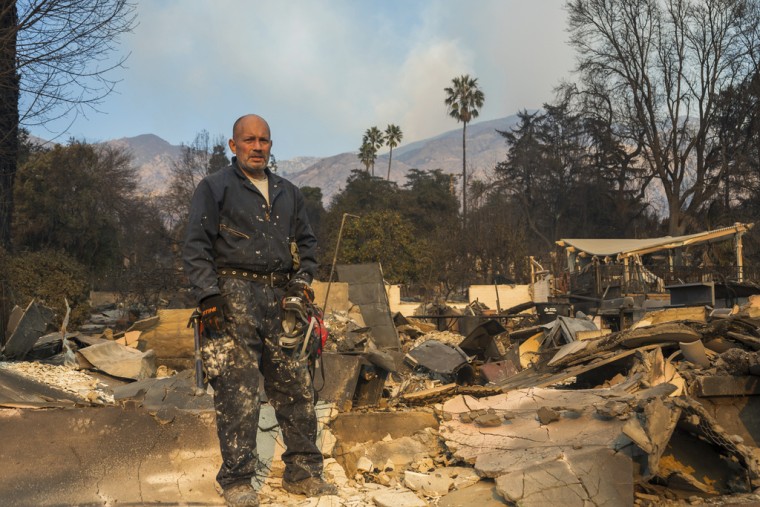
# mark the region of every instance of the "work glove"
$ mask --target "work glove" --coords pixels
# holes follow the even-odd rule
[[[285,288],[285,298],[294,297],[300,298],[309,303],[313,303],[315,295],[313,290],[305,280],[298,278],[296,278],[289,281]]]
[[[201,314],[201,331],[208,331],[204,335],[210,337],[216,337],[222,334],[224,330],[224,317],[223,306],[225,301],[223,295],[217,294],[205,298],[200,302],[199,307]]]

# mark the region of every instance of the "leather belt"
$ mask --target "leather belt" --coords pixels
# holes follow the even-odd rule
[[[236,269],[225,268],[218,271],[219,276],[235,278],[263,283],[275,287],[285,286],[290,279],[290,273],[277,272],[265,273]]]

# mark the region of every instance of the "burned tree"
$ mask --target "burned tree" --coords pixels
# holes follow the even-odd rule
[[[573,0],[568,2],[571,43],[579,53],[578,68],[580,90],[592,90],[611,105],[614,141],[624,146],[640,147],[642,164],[661,187],[667,201],[670,234],[683,234],[700,211],[714,196],[725,176],[728,166],[721,163],[721,157],[717,100],[723,91],[744,81],[756,68],[751,55],[758,50],[757,30],[758,18],[756,0]]]
[[[125,0],[0,0],[0,245],[10,248],[13,205],[13,188],[17,165],[19,125],[32,126],[63,118],[74,118],[88,109],[94,109],[114,88],[115,82],[111,77],[111,71],[123,65],[124,59],[110,60],[119,36],[131,30],[135,20],[134,5]]]

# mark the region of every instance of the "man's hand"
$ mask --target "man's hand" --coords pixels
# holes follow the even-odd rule
[[[297,297],[309,302],[313,303],[315,295],[313,290],[305,280],[297,278],[289,281],[285,288],[285,297]]]
[[[205,297],[200,303],[199,307],[201,314],[201,328],[209,331],[205,335],[210,337],[222,334],[224,330],[224,314],[223,310],[224,298],[221,294]]]

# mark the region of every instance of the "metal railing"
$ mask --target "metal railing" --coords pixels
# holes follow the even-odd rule
[[[583,272],[569,274],[568,280],[568,293],[598,297],[611,290],[618,293],[665,293],[665,286],[686,283],[713,282],[723,284],[737,283],[740,279],[746,283],[760,282],[760,272],[756,269],[745,267],[730,266],[686,267],[649,266],[645,268],[635,265],[629,266],[627,277],[623,265],[615,264],[606,265],[590,266]]]

